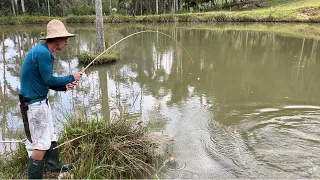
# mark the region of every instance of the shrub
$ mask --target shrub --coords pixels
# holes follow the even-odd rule
[[[118,59],[119,61],[119,53],[117,51],[113,50],[110,51],[100,56],[93,64],[103,64],[117,61]],[[83,63],[84,64],[88,64],[94,60],[99,54],[95,53],[85,52],[77,55],[79,62]]]

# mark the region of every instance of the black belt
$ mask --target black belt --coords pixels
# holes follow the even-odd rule
[[[48,96],[44,96],[35,98],[29,98],[22,96],[24,95],[19,94],[19,101],[22,102],[27,102],[27,103],[31,101],[42,99],[47,97]]]
[[[28,103],[31,101],[44,98],[47,96],[45,96],[37,98],[32,98],[34,99],[24,97],[23,95],[19,94],[20,108],[21,113],[23,121],[25,132],[28,140],[32,143],[32,139],[31,137],[30,130],[29,126],[27,113],[28,109]],[[47,102],[46,102],[47,104],[49,103]]]

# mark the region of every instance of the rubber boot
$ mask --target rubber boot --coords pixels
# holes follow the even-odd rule
[[[28,168],[28,179],[42,179],[43,177],[44,161],[45,160],[35,160],[30,157],[29,159]]]
[[[57,147],[57,142],[52,142],[51,145],[50,149],[46,151],[45,160],[45,171],[48,172],[66,172],[72,169],[74,167],[70,164],[61,164],[59,160],[59,156],[58,149],[52,149],[56,147]]]

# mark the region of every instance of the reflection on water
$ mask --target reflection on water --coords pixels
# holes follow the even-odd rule
[[[50,99],[53,104],[55,120],[60,128],[68,111],[86,111],[89,116],[113,117],[109,110],[116,107],[134,115],[144,122],[149,122],[152,129],[173,135],[177,141],[166,146],[166,152],[174,156],[176,161],[166,165],[163,171],[163,177],[170,178],[320,178],[320,160],[317,155],[320,151],[320,133],[319,129],[320,97],[318,91],[320,87],[320,62],[318,40],[265,32],[237,30],[219,30],[220,25],[212,25],[208,24],[206,30],[193,29],[188,26],[173,27],[172,25],[151,26],[147,27],[140,25],[110,25],[106,31],[106,40],[109,45],[134,32],[148,29],[161,31],[170,35],[181,43],[194,58],[190,59],[183,48],[169,38],[155,33],[144,33],[132,37],[115,47],[121,52],[121,60],[115,64],[89,68],[77,88],[73,91],[65,93],[50,92]],[[44,28],[5,27],[0,29],[0,90],[1,140],[14,140],[23,129],[19,113],[17,95],[19,91],[19,73],[21,69],[21,61],[25,54],[35,43],[39,43],[39,35]],[[66,50],[56,54],[55,71],[56,75],[65,75],[81,69],[82,65],[78,64],[75,54],[84,51],[93,51],[95,43],[95,29],[89,25],[74,26],[69,29],[79,36],[70,40],[70,44]],[[13,144],[0,145],[0,152],[6,152],[14,148]]]

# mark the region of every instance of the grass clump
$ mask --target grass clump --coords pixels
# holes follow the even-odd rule
[[[94,119],[90,120],[81,118],[70,119],[65,126],[65,130],[62,138],[66,144],[60,148],[67,162],[75,163],[74,164],[76,168],[72,172],[74,178],[105,179],[113,179],[150,178],[156,170],[152,164],[152,159],[156,145],[155,143],[142,132],[134,130],[131,125],[125,120],[121,120],[112,123],[99,119]],[[81,138],[74,140],[79,137]]]
[[[119,52],[115,50],[112,50],[100,56],[93,64],[93,65],[104,64],[114,62],[119,60],[120,59]],[[88,64],[94,60],[99,54],[98,53],[88,52],[84,52],[77,55],[79,62],[83,63],[84,64]]]
[[[71,23],[94,23],[95,19],[96,19],[95,16],[69,16],[65,18],[66,22]]]
[[[17,148],[17,149],[14,153],[7,156],[5,156],[1,155],[0,160],[0,179],[23,179],[27,178],[27,171],[28,163],[27,152],[26,152],[24,144],[20,143]]]

